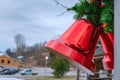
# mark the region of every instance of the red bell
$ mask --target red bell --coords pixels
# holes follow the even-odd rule
[[[109,36],[109,38],[111,41],[114,47],[114,34],[109,32],[107,35]]]
[[[114,37],[113,33],[105,33],[103,27],[105,26],[101,27],[100,38],[105,54],[104,57],[102,61],[103,61],[103,65],[105,70],[112,70],[114,67],[114,53],[113,55],[114,51]]]
[[[52,53],[56,53],[55,54],[60,56],[67,60],[74,65],[80,68],[81,68],[89,74],[93,74],[96,68],[96,65],[95,65],[93,57],[94,57],[94,52],[96,48],[96,45],[98,40],[99,34],[98,29],[100,29],[94,26],[88,21],[84,19],[80,19],[78,20],[74,23],[73,24],[61,37],[55,40],[52,40],[47,43],[46,46]]]

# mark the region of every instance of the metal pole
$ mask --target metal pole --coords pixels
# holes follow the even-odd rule
[[[46,56],[45,59],[45,67],[47,68],[48,61],[46,60],[48,60],[48,56]]]
[[[45,56],[45,74],[47,77],[47,68],[48,60],[48,56]]]
[[[114,76],[113,80],[120,80],[120,0],[114,0],[114,29],[115,41],[114,54]]]
[[[48,63],[46,58],[45,65],[46,69],[47,67],[47,63]]]
[[[76,80],[79,80],[80,74],[79,76],[80,72],[79,67],[77,70],[77,76]]]

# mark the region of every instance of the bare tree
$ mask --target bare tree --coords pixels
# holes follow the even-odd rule
[[[26,41],[23,35],[21,34],[17,34],[17,36],[16,34],[14,38],[15,38],[16,47],[17,45],[16,52],[18,56],[20,55],[23,55],[26,48]]]
[[[16,58],[16,54],[15,53],[12,49],[8,48],[8,50],[7,48],[5,52],[9,55],[8,56],[15,58]]]

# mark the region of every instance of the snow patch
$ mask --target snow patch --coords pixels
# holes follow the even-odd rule
[[[0,77],[0,80],[23,80],[23,79],[11,78],[4,78]]]

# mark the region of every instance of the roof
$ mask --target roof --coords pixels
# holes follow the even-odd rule
[[[0,53],[0,57],[1,56],[9,57],[7,53]]]

